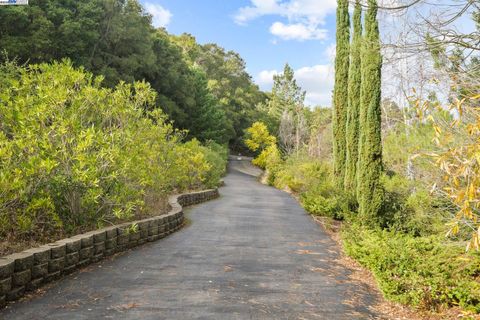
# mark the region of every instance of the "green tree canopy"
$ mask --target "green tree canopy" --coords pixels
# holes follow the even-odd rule
[[[268,103],[268,112],[279,121],[285,111],[290,112],[295,110],[299,106],[303,107],[306,93],[297,83],[293,69],[287,63],[284,67],[283,73],[276,75],[273,78],[274,82],[270,99]]]
[[[197,67],[204,71],[208,80],[208,87],[223,108],[233,128],[235,138],[231,140],[232,144],[238,147],[242,141],[242,137],[245,129],[249,127],[254,121],[261,117],[261,114],[256,107],[260,103],[266,100],[266,96],[253,81],[251,77],[247,72],[245,62],[236,52],[226,50],[218,45],[209,43],[204,45],[198,44],[193,36],[188,34],[183,34],[179,36],[171,36],[172,40],[179,46],[180,46],[190,65]]]
[[[245,63],[237,53],[225,50],[215,44],[199,45],[193,37],[188,35],[172,36],[162,29],[155,29],[151,23],[151,17],[143,8],[138,0],[87,0],[83,1],[61,0],[31,0],[29,6],[4,7],[0,12],[0,43],[10,59],[16,58],[20,63],[31,63],[48,62],[68,57],[75,66],[82,66],[97,75],[103,75],[105,86],[114,87],[121,81],[129,83],[138,80],[147,80],[158,93],[157,98],[158,105],[167,113],[177,128],[190,130],[189,136],[203,140],[209,137],[218,142],[235,142],[258,115],[255,106],[266,98],[253,82],[245,69]],[[212,132],[203,132],[207,124],[215,124]],[[205,123],[202,127],[199,118]]]

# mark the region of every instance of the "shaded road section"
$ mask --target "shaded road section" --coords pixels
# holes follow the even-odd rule
[[[255,176],[259,172],[244,159],[234,158],[230,162],[228,174],[220,198],[185,210],[189,225],[161,241],[147,244],[127,253],[91,266],[54,284],[27,300],[13,304],[0,312],[0,319],[222,319],[372,319],[376,316],[367,308],[378,298],[364,286],[349,279],[350,271],[338,264],[338,249],[330,238],[306,213],[289,194],[258,183]]]

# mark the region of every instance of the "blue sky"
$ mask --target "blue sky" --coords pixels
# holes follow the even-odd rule
[[[329,106],[331,102],[331,91],[333,87],[333,70],[332,66],[335,38],[335,14],[336,0],[201,0],[141,0],[145,7],[154,16],[154,25],[166,27],[169,32],[174,34],[189,33],[195,36],[200,43],[214,42],[227,49],[236,51],[245,59],[248,71],[263,90],[267,90],[271,88],[273,74],[280,72],[287,61],[295,70],[298,82],[307,92],[307,104]]]
[[[331,101],[334,78],[333,62],[335,47],[335,12],[337,0],[141,0],[148,12],[153,15],[154,25],[166,27],[169,32],[176,34],[186,32],[195,36],[200,43],[214,42],[227,49],[236,51],[245,59],[248,71],[262,90],[270,90],[273,82],[273,75],[281,71],[287,62],[294,68],[298,82],[307,93],[306,100],[307,105],[331,106]],[[386,36],[385,41],[403,42],[395,37],[403,37],[403,23],[412,19],[417,22],[423,20],[419,15],[432,19],[438,15],[447,20],[456,9],[454,0],[435,0],[437,2],[415,6],[404,15],[389,11],[380,12],[379,17],[381,25],[382,36]],[[410,86],[418,86],[417,80],[423,81],[416,71],[419,67],[424,71],[432,64],[425,60],[418,62],[407,58],[408,71],[399,77],[395,69],[398,65],[398,61],[384,67],[383,96],[389,98],[402,100],[405,91],[398,88],[401,78],[408,77]],[[470,13],[466,13],[454,23],[458,30],[469,32],[475,29],[470,17]],[[397,6],[403,0],[379,0],[390,6]],[[410,32],[414,37],[417,32]]]

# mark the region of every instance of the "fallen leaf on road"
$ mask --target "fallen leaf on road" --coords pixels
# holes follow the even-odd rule
[[[301,254],[317,255],[320,255],[320,253],[311,251],[312,250],[298,250],[294,253]]]
[[[124,311],[129,310],[133,308],[139,307],[141,305],[137,303],[130,303],[128,304],[124,304],[116,306],[113,308],[119,311]]]
[[[298,242],[297,244],[302,247],[309,246],[315,245],[313,243],[309,242]]]
[[[315,267],[317,268],[311,268],[310,270],[313,272],[319,272],[326,271],[322,268],[321,268]]]
[[[308,306],[314,307],[315,305],[311,303],[310,302],[305,300],[305,304],[310,305]]]

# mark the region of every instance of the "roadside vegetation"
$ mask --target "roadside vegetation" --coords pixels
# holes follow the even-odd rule
[[[232,148],[241,148],[243,132],[260,115],[255,106],[267,98],[253,82],[245,67],[245,62],[236,52],[228,51],[214,43],[199,44],[191,34],[172,35],[162,28],[155,28],[152,24],[152,18],[137,0],[87,0],[81,1],[31,0],[28,6],[7,6],[0,9],[0,61],[15,60],[21,65],[60,61],[67,57],[76,68],[82,67],[87,71],[104,78],[102,86],[114,88],[122,81],[129,83],[146,80],[156,92],[156,106],[162,109],[176,129],[187,130],[187,139],[196,138],[202,142],[209,140],[222,144],[230,144]]]
[[[228,150],[255,153],[254,164],[265,169],[265,183],[295,194],[308,213],[342,223],[341,234],[345,252],[371,271],[386,298],[422,309],[439,312],[455,306],[467,314],[480,312],[480,115],[478,106],[480,98],[478,31],[480,24],[480,10],[474,1],[459,0],[457,17],[472,11],[476,31],[468,35],[447,29],[448,23],[420,20],[434,30],[414,29],[428,62],[407,60],[408,65],[432,66],[437,75],[410,82],[402,88],[404,105],[382,95],[382,71],[386,66],[377,16],[379,8],[376,0],[358,1],[338,0],[335,81],[332,107],[305,107],[306,94],[296,82],[293,69],[286,63],[282,74],[275,75],[271,93],[262,92],[252,80],[240,55],[212,43],[199,44],[191,34],[174,35],[152,25],[152,18],[137,0],[79,1],[31,0],[29,6],[4,7],[0,14],[0,255],[88,230],[164,212],[168,194],[217,186],[226,169]],[[405,60],[421,49],[405,43]],[[401,50],[399,42],[387,48],[395,54]],[[432,85],[444,82],[448,89],[432,89]],[[387,67],[401,65],[393,59]]]
[[[478,88],[475,82],[457,84],[458,73],[451,77],[452,96],[449,105],[443,105],[432,91],[425,100],[412,93],[408,106],[401,106],[388,99],[381,100],[381,50],[376,19],[377,3],[370,0],[366,11],[362,13],[362,5],[357,1],[353,15],[353,36],[348,44],[350,30],[348,4],[346,0],[338,0],[336,78],[333,113],[330,109],[304,107],[304,94],[298,86],[288,65],[283,74],[276,76],[270,102],[266,109],[266,118],[252,125],[247,131],[245,144],[258,155],[252,162],[265,169],[264,182],[294,194],[308,212],[327,220],[341,222],[340,234],[345,253],[370,270],[387,299],[421,309],[440,313],[452,308],[463,310],[463,315],[480,313],[480,270],[478,206],[479,131]],[[452,70],[452,58],[443,56],[438,50],[431,53],[437,61],[443,61],[445,69]],[[441,72],[442,65],[438,63],[437,70]]]
[[[201,143],[196,139],[185,141],[185,132],[174,129],[164,113],[155,106],[156,94],[147,82],[121,83],[113,89],[101,87],[103,79],[81,69],[75,69],[68,60],[60,63],[33,65],[20,67],[10,63],[1,66],[0,107],[0,237],[13,243],[25,240],[47,241],[62,236],[100,227],[146,215],[164,213],[166,196],[175,192],[216,187],[224,172],[226,163],[226,147],[212,142]]]
[[[331,126],[328,108],[313,111],[324,116],[309,124],[310,134],[301,149],[290,154],[282,153],[276,144],[270,144],[277,138],[268,135],[268,129],[258,122],[247,131],[252,134],[245,144],[252,146],[252,140],[263,147],[259,152],[253,163],[267,170],[263,179],[269,184],[297,195],[304,208],[311,214],[342,222],[341,235],[345,252],[371,271],[385,297],[390,300],[432,311],[440,311],[446,308],[458,306],[470,312],[480,313],[480,255],[474,250],[465,251],[471,235],[467,228],[462,228],[454,235],[446,237],[451,229],[451,222],[457,211],[449,198],[432,192],[432,180],[443,181],[443,174],[425,158],[416,158],[413,165],[426,176],[420,180],[410,180],[403,173],[406,154],[436,147],[432,140],[436,131],[430,123],[418,124],[417,129],[405,137],[403,123],[396,124],[385,136],[384,143],[386,172],[380,177],[384,191],[384,199],[377,224],[368,223],[358,212],[358,204],[351,192],[336,185],[332,159],[329,153],[320,158],[316,155],[318,150],[333,150],[331,142],[324,130]],[[306,109],[307,114],[312,112]]]
[[[0,10],[0,140],[0,254],[22,250],[27,247],[111,224],[166,212],[168,195],[172,193],[216,187],[225,172],[228,149],[240,147],[244,128],[248,127],[259,112],[254,107],[266,97],[252,81],[240,56],[215,44],[198,44],[193,36],[186,34],[175,36],[152,26],[151,18],[138,1],[32,1],[26,6],[8,6]]]

